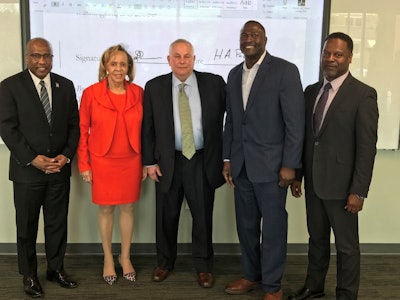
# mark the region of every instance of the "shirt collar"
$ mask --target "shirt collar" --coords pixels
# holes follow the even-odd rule
[[[332,88],[332,90],[336,91],[336,90],[340,88],[344,81],[347,77],[349,73],[349,71],[346,72],[346,73],[338,77],[331,81],[330,81]],[[325,86],[325,84],[329,82],[324,76],[324,79],[323,86]]]
[[[41,79],[39,78],[28,69],[29,72],[31,76],[33,81],[34,81],[35,86],[37,86],[39,85],[41,80],[43,80],[45,83],[46,87],[51,87],[50,73],[47,74],[45,78]]]
[[[195,84],[195,76],[193,71],[189,77],[188,77],[184,83],[189,86],[194,86]],[[182,82],[173,74],[172,75],[172,81],[173,87],[175,87],[179,86]]]
[[[255,64],[254,66],[253,64],[253,67],[257,65],[258,68],[259,66],[262,62],[266,55],[266,50],[261,56],[259,59]],[[248,71],[252,69],[253,68],[249,68],[247,67],[245,61],[243,64],[243,70]]]

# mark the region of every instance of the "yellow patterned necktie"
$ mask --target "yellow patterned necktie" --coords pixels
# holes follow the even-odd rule
[[[179,112],[181,124],[182,138],[181,136],[182,148],[182,153],[187,159],[191,159],[195,153],[194,137],[193,133],[191,113],[188,98],[184,88],[185,83],[181,83],[179,89],[179,93],[178,97],[179,103]]]

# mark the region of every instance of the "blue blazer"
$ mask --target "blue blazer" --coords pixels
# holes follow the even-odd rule
[[[248,99],[245,111],[243,107],[242,92],[242,77],[243,63],[239,64],[230,71],[227,84],[227,113],[224,133],[223,154],[225,159],[229,159],[231,163],[231,169],[233,178],[238,176],[245,161],[248,177],[253,182],[270,182],[277,181],[280,167],[297,168],[301,166],[302,149],[304,130],[304,97],[299,72],[295,65],[277,57],[272,56],[267,52],[254,80]]]

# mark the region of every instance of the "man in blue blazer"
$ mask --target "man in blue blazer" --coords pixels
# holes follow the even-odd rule
[[[295,65],[284,60],[270,55],[266,50],[267,39],[264,27],[257,21],[248,21],[240,32],[240,48],[245,57],[245,61],[232,69],[228,76],[227,89],[227,113],[223,141],[224,168],[223,172],[226,182],[234,188],[237,230],[241,248],[244,277],[228,284],[225,291],[230,294],[242,294],[252,289],[260,280],[265,293],[264,299],[282,299],[281,281],[285,267],[287,239],[287,213],[285,208],[287,191],[287,187],[295,177],[295,169],[301,167],[301,161],[304,127],[304,100],[299,73]]]
[[[47,265],[47,279],[58,282],[62,287],[73,288],[77,286],[76,282],[69,280],[64,271],[63,263],[67,241],[67,222],[69,199],[71,169],[70,162],[74,156],[79,138],[79,124],[78,109],[74,87],[71,81],[61,76],[50,72],[52,68],[52,50],[49,42],[41,38],[34,38],[27,43],[25,58],[28,68],[23,71],[4,80],[0,86],[0,130],[1,136],[10,151],[9,179],[13,182],[16,216],[18,262],[20,275],[22,273],[25,293],[33,297],[42,297],[43,291],[37,277],[36,241],[40,211],[43,208]],[[48,99],[51,109],[49,116],[46,115],[46,110],[40,99],[42,84],[47,91]]]
[[[177,233],[182,203],[185,196],[189,206],[193,221],[192,232],[192,250],[194,266],[196,270],[198,282],[201,287],[208,288],[212,286],[214,282],[212,273],[213,259],[212,231],[213,209],[215,189],[225,183],[221,173],[222,167],[222,132],[225,109],[225,83],[222,77],[214,74],[194,71],[195,56],[192,44],[186,40],[178,39],[170,45],[168,60],[172,73],[161,75],[147,82],[144,93],[144,108],[142,134],[142,149],[143,165],[147,167],[147,174],[156,183],[156,231],[157,265],[152,276],[153,281],[159,282],[165,280],[174,266],[177,255]],[[180,86],[184,83],[184,88],[190,108],[185,115],[190,114],[193,132],[194,152],[193,156],[187,157],[182,148],[182,132],[179,96]]]
[[[306,109],[306,121],[303,166],[296,175],[296,180],[291,186],[292,194],[297,197],[301,197],[301,180],[304,175],[307,221],[309,235],[308,266],[305,286],[288,298],[292,300],[305,300],[324,296],[324,286],[330,258],[330,242],[331,228],[334,232],[337,255],[337,276],[336,299],[349,300],[357,299],[360,277],[360,255],[358,229],[358,212],[362,210],[364,200],[367,196],[371,180],[376,150],[378,117],[377,96],[375,89],[355,79],[349,72],[349,66],[352,60],[353,40],[346,34],[339,32],[329,35],[325,40],[321,56],[321,68],[324,79],[307,87],[305,91]],[[323,91],[325,86],[328,86],[328,96],[322,112],[322,121],[316,122]]]

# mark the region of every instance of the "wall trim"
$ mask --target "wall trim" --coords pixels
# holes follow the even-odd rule
[[[102,255],[102,247],[100,243],[71,243],[67,245],[67,255]],[[371,255],[377,254],[378,255],[387,254],[400,255],[400,244],[373,244],[360,244],[361,253]],[[227,243],[216,243],[214,246],[215,255],[240,255],[240,248],[239,244]],[[132,243],[131,253],[137,255],[155,255],[155,250],[156,248],[154,243]],[[298,243],[300,244],[288,244],[287,249],[288,255],[307,255],[308,244]],[[16,243],[0,243],[0,255],[9,255],[16,254],[17,250]],[[191,255],[191,243],[178,244],[178,253],[181,255]],[[37,254],[44,254],[44,244],[40,242],[37,246]],[[120,253],[120,244],[114,243],[113,246],[113,253]],[[332,254],[335,254],[335,247],[332,243],[331,246]]]

